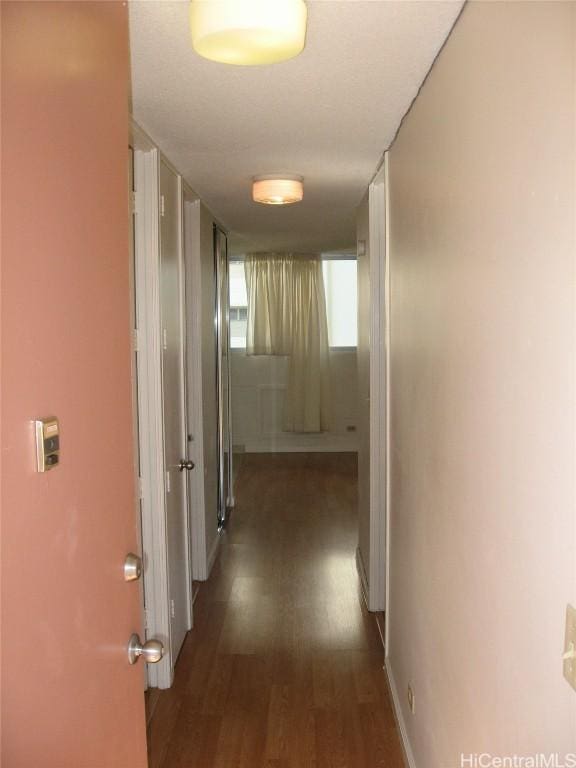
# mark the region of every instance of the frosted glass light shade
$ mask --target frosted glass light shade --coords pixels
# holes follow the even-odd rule
[[[236,65],[264,65],[286,60],[298,55],[304,49],[307,17],[307,10],[304,0],[190,0],[190,23],[193,47],[198,54],[210,60]]]
[[[259,176],[254,178],[253,183],[253,200],[259,203],[271,205],[284,205],[299,202],[303,199],[303,179],[299,176],[284,176],[280,178],[277,176]]]

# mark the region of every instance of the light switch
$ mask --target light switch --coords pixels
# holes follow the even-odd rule
[[[568,603],[566,613],[566,620],[565,637],[563,659],[563,674],[568,683],[576,690],[576,608]]]
[[[35,420],[37,472],[45,472],[55,467],[59,464],[60,443],[59,426],[58,421],[55,417]]]

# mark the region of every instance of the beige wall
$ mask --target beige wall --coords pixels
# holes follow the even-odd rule
[[[563,679],[561,659],[566,602],[576,603],[575,453],[574,174],[574,5],[567,3],[469,3],[402,127],[390,154],[392,309],[391,409],[392,449],[390,667],[418,768],[445,768],[460,765],[460,753],[483,751],[500,755],[576,751],[576,694]],[[408,683],[415,689],[416,713],[410,714],[405,697]]]

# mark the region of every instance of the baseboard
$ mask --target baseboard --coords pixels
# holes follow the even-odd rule
[[[400,737],[404,761],[406,768],[417,768],[417,767],[409,740],[408,733],[402,711],[398,691],[388,657],[386,656],[384,669],[386,680],[392,701],[394,716]]]
[[[317,452],[336,453],[358,453],[358,443],[357,438],[335,437],[326,440],[319,436],[301,436],[301,439],[296,438],[292,440],[283,436],[279,438],[246,440],[244,444],[245,453],[313,453]]]
[[[386,651],[385,640],[385,611],[375,611],[374,614],[377,627],[384,651]]]
[[[356,550],[356,566],[360,581],[362,596],[366,606],[369,610],[368,586],[368,582],[365,568],[361,552],[359,546]]]
[[[217,558],[218,553],[220,544],[221,536],[221,531],[219,531],[216,536],[209,553],[207,559],[207,569],[206,580],[209,578],[214,564]]]

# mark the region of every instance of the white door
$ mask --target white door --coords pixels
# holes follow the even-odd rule
[[[186,448],[187,444],[186,423],[184,332],[184,267],[182,253],[182,205],[181,178],[162,160],[160,166],[160,276],[163,420],[164,426],[164,462],[166,477],[166,532],[167,544],[171,661],[174,666],[186,633],[192,626],[189,530],[187,504],[187,476],[192,467],[190,462],[186,468],[187,459]]]

